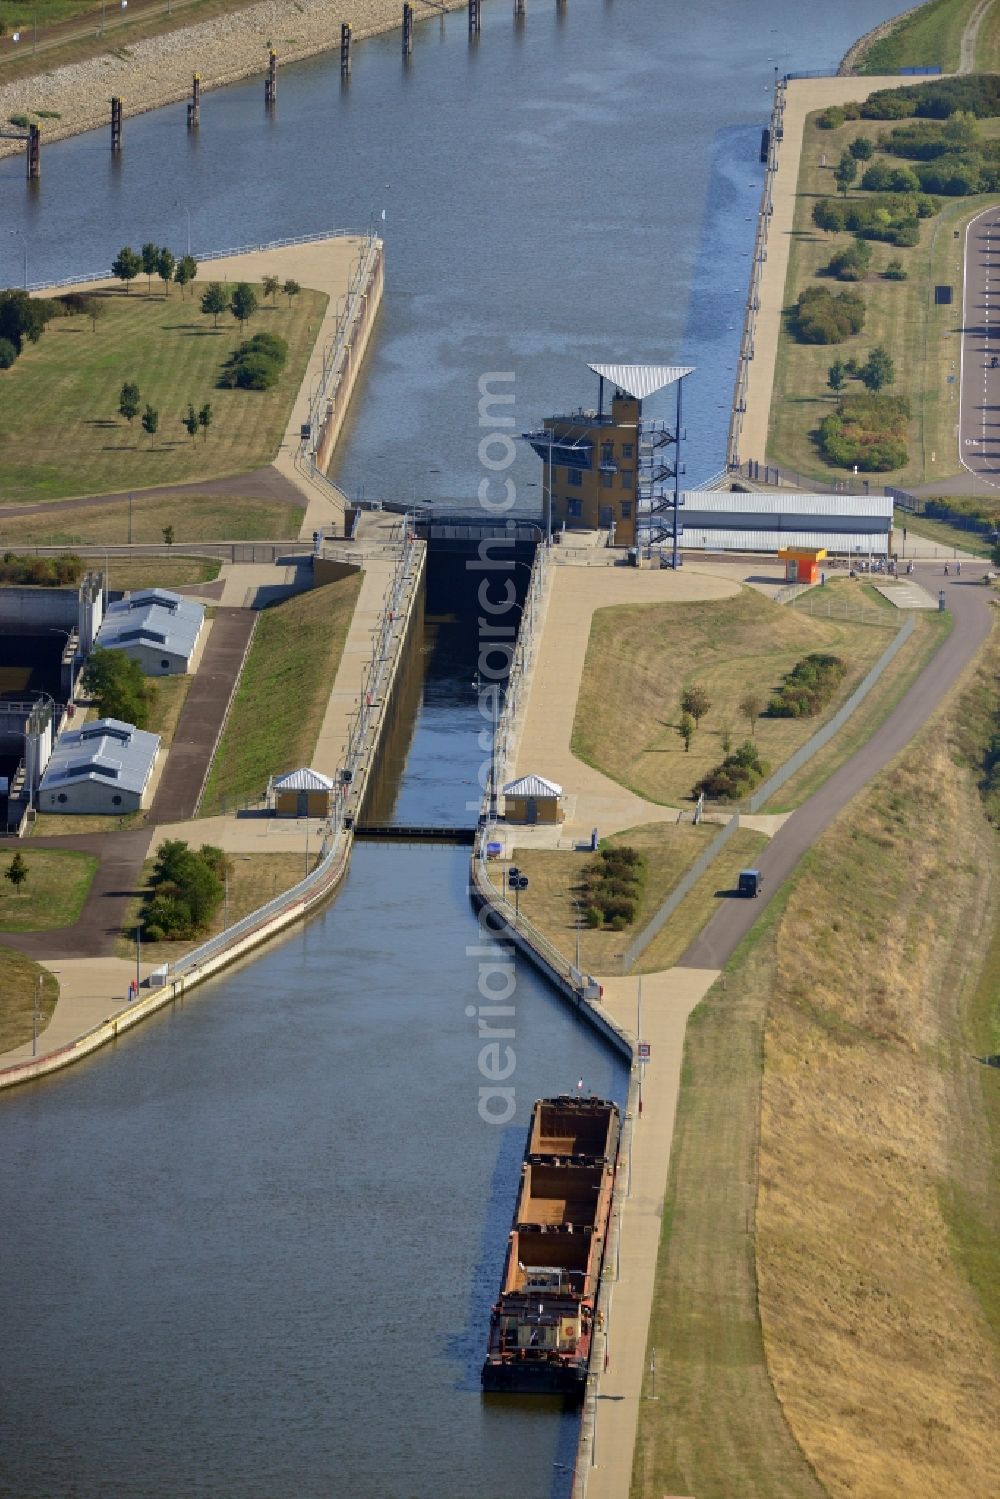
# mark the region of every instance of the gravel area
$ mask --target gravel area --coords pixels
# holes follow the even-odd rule
[[[120,48],[99,57],[0,86],[0,120],[7,121],[11,115],[56,111],[61,118],[41,120],[43,144],[109,123],[109,96],[119,94],[127,117],[189,97],[193,73],[200,72],[203,90],[217,88],[266,71],[269,44],[274,44],[281,65],[339,46],[341,22],[351,23],[354,41],[401,26],[402,0],[297,0],[262,0],[259,4]],[[466,0],[413,0],[415,22],[431,18],[446,10],[463,8]],[[0,156],[23,152],[22,142],[0,139]]]

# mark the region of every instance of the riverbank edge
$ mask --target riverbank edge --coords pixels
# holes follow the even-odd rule
[[[335,894],[349,867],[354,838],[353,826],[343,828],[326,857],[329,862],[314,886],[234,939],[188,973],[169,978],[147,996],[112,1012],[105,1020],[62,1047],[0,1069],[0,1092],[48,1076],[86,1058],[207,980],[287,931],[291,926],[312,916]],[[416,604],[423,596],[427,552],[424,542],[408,542],[415,559],[404,604],[391,612],[392,646],[371,740],[364,764],[351,785],[356,807],[362,805],[371,773],[377,762],[382,735],[390,717],[400,665],[413,634]],[[336,680],[331,689],[331,698],[337,691]]]
[[[921,0],[921,3],[911,7],[883,21],[856,40],[844,55],[837,69],[837,76],[861,76],[858,71],[869,51],[874,44],[884,39],[918,11],[925,8],[933,0]]]
[[[263,50],[259,60],[231,65],[231,50],[225,28],[230,14],[242,14],[243,7],[208,21],[196,20],[167,34],[180,38],[200,27],[209,32],[204,64],[198,64],[202,95],[266,74],[269,68]],[[98,61],[109,56],[132,64],[115,79],[114,87],[122,100],[123,118],[132,118],[191,98],[190,75],[159,90],[145,73],[147,65],[143,57],[122,57],[120,49],[97,54]],[[79,114],[62,122],[44,121],[43,147],[99,129],[110,119],[105,108],[99,116],[91,109],[85,114],[93,91],[80,84]],[[281,68],[327,52],[340,50],[340,33],[331,29],[328,35],[316,36],[300,46],[279,54],[279,79]],[[352,27],[352,45],[370,38],[401,30],[401,4],[383,19]],[[426,6],[413,14],[414,24],[440,17],[446,12],[464,8],[467,0],[415,0],[415,6]],[[24,141],[0,138],[0,160],[23,153]],[[54,80],[78,64],[70,63],[38,75]],[[8,85],[0,76],[0,98]],[[136,52],[145,44],[142,40],[135,44]],[[220,69],[209,77],[208,68]]]

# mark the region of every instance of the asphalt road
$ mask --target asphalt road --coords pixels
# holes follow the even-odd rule
[[[959,418],[959,454],[963,466],[973,477],[973,491],[981,483],[983,490],[1000,489],[1000,205],[991,205],[970,222],[966,231],[965,250]]]
[[[724,899],[698,937],[679,960],[681,966],[696,968],[722,968],[809,848],[848,802],[910,742],[932,714],[988,635],[992,617],[992,594],[980,583],[986,565],[965,564],[961,578],[943,576],[942,568],[936,564],[916,567],[916,577],[931,594],[943,587],[955,621],[951,633],[888,717],[865,744],[832,775],[809,800],[797,809],[765,848],[757,862],[764,879],[764,894],[756,899]]]

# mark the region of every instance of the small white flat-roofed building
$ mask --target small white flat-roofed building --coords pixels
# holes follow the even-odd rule
[[[160,737],[116,719],[105,718],[65,731],[56,742],[41,780],[38,796],[38,811],[45,813],[124,815],[142,808],[150,785],[160,746]]]
[[[848,557],[886,557],[892,547],[893,500],[890,496],[849,494],[802,494],[782,491],[746,492],[722,490],[684,491],[679,514],[683,550],[777,553],[784,549],[825,549],[829,554]]]
[[[203,605],[161,588],[137,591],[109,605],[96,640],[98,648],[120,650],[138,663],[145,674],[152,676],[188,673],[204,624],[205,613]]]

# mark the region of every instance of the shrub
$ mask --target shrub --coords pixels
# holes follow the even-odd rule
[[[899,281],[907,279],[908,274],[899,258],[893,258],[887,264],[883,273],[884,279]]]
[[[917,192],[924,185],[912,169],[905,166],[894,166],[886,161],[875,162],[866,169],[861,179],[860,186],[864,191],[887,192]]]
[[[941,206],[939,200],[925,192],[900,194],[888,193],[848,199],[822,198],[813,207],[813,221],[816,226],[828,232],[847,230],[866,239],[899,242],[896,237],[900,226],[914,224],[937,213]]]
[[[637,904],[645,880],[646,862],[642,852],[628,846],[614,846],[601,849],[599,859],[587,865],[583,873],[583,889],[587,902],[584,918],[589,927],[604,925],[614,930],[621,930],[635,919]]]
[[[692,794],[696,797],[703,794],[710,800],[721,801],[738,800],[753,790],[766,774],[768,767],[761,759],[757,746],[753,740],[746,740],[737,749],[726,756],[724,760],[696,783]]]
[[[905,398],[881,393],[849,395],[841,399],[835,412],[824,418],[819,427],[819,447],[828,462],[838,467],[852,467],[856,464],[863,472],[885,472],[903,467],[907,463],[906,428],[910,413],[909,405]]]
[[[799,661],[785,677],[779,690],[769,700],[767,712],[770,717],[798,717],[815,715],[829,702],[847,671],[847,665],[841,658],[823,653],[812,653]]]
[[[26,556],[7,551],[3,556],[0,566],[0,582],[20,585],[64,586],[78,583],[83,574],[85,564],[78,555],[67,553],[54,557]]]
[[[834,295],[827,287],[808,287],[800,294],[793,318],[795,332],[799,342],[819,344],[836,343],[860,331],[864,324],[865,310],[863,299],[856,293],[844,291]]]
[[[152,892],[146,903],[143,914],[143,926],[147,940],[186,939],[199,935],[209,924],[223,897],[223,880],[227,860],[221,850],[207,846],[196,852],[181,840],[166,840],[157,855],[151,880]]]
[[[831,130],[839,127],[844,123],[845,115],[842,107],[834,105],[828,107],[819,114],[816,121],[817,128]]]
[[[0,369],[9,369],[14,363],[18,356],[18,350],[14,343],[6,338],[0,338]]]
[[[259,333],[242,343],[226,362],[219,382],[223,387],[262,390],[270,389],[278,380],[287,358],[287,345],[284,340],[270,333]]]
[[[851,245],[836,253],[825,267],[825,272],[841,281],[859,281],[864,279],[870,267],[872,252],[870,244],[863,239],[855,239]]]

